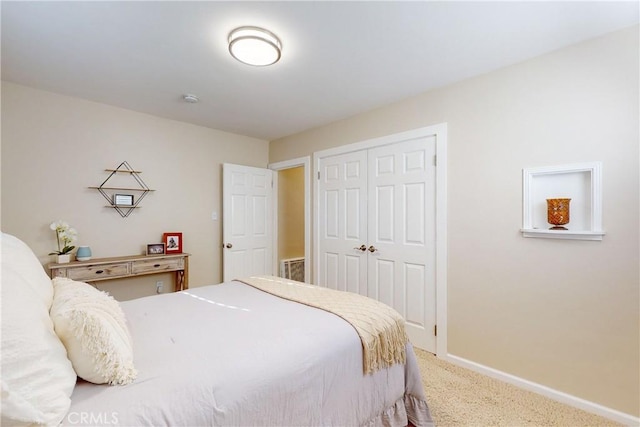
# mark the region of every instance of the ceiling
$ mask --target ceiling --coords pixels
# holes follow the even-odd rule
[[[1,71],[3,80],[265,140],[271,140],[339,120],[439,87],[537,56],[550,51],[639,23],[639,2],[586,1],[550,2],[321,1],[195,2],[116,1],[112,2],[1,2]],[[231,29],[246,25],[263,26],[279,36],[283,45],[282,60],[271,67],[253,67],[241,64],[229,55],[226,40]],[[182,94],[196,94],[201,100],[196,105],[183,102]]]

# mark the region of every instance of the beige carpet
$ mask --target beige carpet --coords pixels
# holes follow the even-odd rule
[[[437,426],[506,426],[510,427],[523,426],[563,426],[567,427],[596,426],[621,426],[607,419],[557,402],[550,399],[444,361],[425,351],[415,349],[430,410]]]

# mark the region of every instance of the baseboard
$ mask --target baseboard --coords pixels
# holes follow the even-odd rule
[[[548,387],[480,364],[448,353],[444,359],[452,363],[471,370],[516,386],[539,394],[554,400],[585,411],[599,415],[628,426],[640,426],[640,418],[601,405]]]

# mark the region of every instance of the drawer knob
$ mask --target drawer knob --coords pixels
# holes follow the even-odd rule
[[[94,273],[98,274],[102,274],[104,271],[105,270],[98,270]]]
[[[161,266],[159,265],[161,264],[155,264],[154,267],[156,267],[156,268]]]

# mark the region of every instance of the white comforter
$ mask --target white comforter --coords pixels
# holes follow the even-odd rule
[[[342,319],[330,313],[276,297],[238,282],[231,282],[130,301],[122,303],[134,342],[134,358],[139,374],[135,383],[124,386],[96,385],[80,381],[73,392],[71,408],[63,425],[156,426],[311,426],[406,425],[408,421],[417,426],[432,425],[413,351],[408,343],[406,365],[398,365],[363,377],[362,347],[355,330]]]

